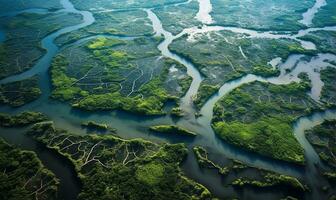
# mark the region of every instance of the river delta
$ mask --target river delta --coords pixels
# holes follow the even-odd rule
[[[335,161],[336,115],[336,0],[277,1],[209,0],[159,0],[155,1],[137,0],[130,1],[88,0],[51,0],[46,2],[39,0],[0,0],[0,138],[0,199],[263,199],[336,199],[336,165]]]

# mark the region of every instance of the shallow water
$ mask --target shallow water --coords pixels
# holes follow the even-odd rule
[[[187,33],[191,39],[197,34],[215,31],[225,30],[249,35],[251,37],[280,39],[285,38],[301,41],[297,38],[315,30],[336,30],[336,27],[313,28],[302,30],[297,34],[277,34],[273,32],[261,32],[233,27],[207,26],[190,28],[175,36],[163,29],[162,25],[158,17],[149,9],[145,9],[152,24],[156,35],[162,35],[165,39],[158,47],[162,54],[186,66],[188,75],[192,77],[193,81],[186,95],[181,99],[180,106],[187,113],[186,117],[179,120],[174,119],[169,116],[153,117],[140,116],[120,111],[106,112],[88,112],[72,109],[69,105],[53,101],[49,99],[51,91],[50,78],[48,72],[51,60],[60,49],[54,44],[54,39],[60,35],[92,24],[95,20],[90,12],[76,10],[69,0],[61,0],[66,12],[78,13],[83,16],[83,23],[65,28],[51,34],[42,40],[42,46],[48,50],[47,54],[31,69],[21,74],[3,79],[0,83],[6,83],[25,79],[37,74],[40,74],[40,84],[43,94],[38,100],[20,108],[14,109],[4,106],[0,108],[0,112],[16,113],[26,110],[39,111],[45,113],[54,121],[57,126],[77,134],[86,134],[87,130],[81,128],[80,123],[91,120],[101,123],[105,123],[117,129],[119,135],[125,138],[134,138],[139,137],[157,142],[186,142],[189,148],[196,145],[200,145],[210,148],[215,152],[226,157],[240,160],[254,166],[297,177],[306,177],[310,173],[304,171],[302,167],[264,157],[251,152],[247,152],[224,142],[216,136],[210,125],[213,113],[213,107],[217,101],[234,89],[246,83],[252,82],[257,80],[277,84],[287,84],[293,81],[299,81],[297,75],[301,72],[307,72],[313,81],[313,87],[311,95],[317,101],[323,84],[319,78],[319,74],[315,72],[326,67],[325,59],[336,60],[335,56],[330,54],[320,54],[313,58],[309,62],[301,60],[304,55],[292,55],[283,63],[277,60],[278,66],[281,70],[281,76],[267,79],[253,75],[248,75],[226,83],[220,88],[219,92],[209,99],[200,111],[203,116],[197,119],[194,117],[195,111],[192,101],[192,97],[197,94],[198,89],[203,78],[195,66],[187,60],[169,51],[168,46],[176,39]],[[229,189],[224,190],[220,184],[221,180],[218,174],[213,174],[200,170],[191,150],[188,159],[182,166],[187,175],[205,185],[216,195],[220,197],[234,192]],[[320,162],[318,158],[309,144],[305,140],[302,130],[310,127],[311,124],[320,123],[325,117],[336,118],[336,111],[327,111],[323,113],[318,113],[306,118],[302,118],[294,125],[296,137],[305,150],[307,159],[309,163],[307,169],[312,172],[316,170],[311,163]],[[148,126],[162,124],[173,124],[175,123],[200,134],[194,139],[187,139],[183,137],[169,137],[162,135],[153,135],[148,130]],[[22,135],[22,131],[12,135],[8,130],[1,133],[10,141],[16,144],[24,143],[23,147],[36,151],[44,163],[51,164],[56,161],[49,160],[49,155],[43,156],[43,151],[35,147],[36,143]],[[56,165],[50,167],[64,184],[75,185],[77,180],[72,178],[74,174],[62,173],[65,169]],[[306,48],[314,49],[315,45],[311,43],[300,42]],[[98,36],[92,36],[68,45],[75,45]],[[205,8],[201,5],[199,13],[210,13],[209,9],[201,10]],[[78,191],[74,189],[69,197],[75,195]],[[285,73],[287,68],[292,69],[290,73]],[[61,188],[61,194],[67,189]],[[209,1],[201,1],[206,4]],[[73,199],[66,196],[65,199]]]
[[[316,1],[313,7],[309,9],[302,15],[303,19],[299,21],[301,23],[307,26],[310,26],[312,23],[312,21],[315,15],[319,10],[322,7],[326,5],[327,5],[327,4],[326,0],[316,0]]]
[[[213,20],[211,15],[210,14],[212,11],[212,5],[210,0],[198,0],[199,4],[199,10],[196,16],[196,19],[204,24],[210,24],[214,23],[214,20]]]

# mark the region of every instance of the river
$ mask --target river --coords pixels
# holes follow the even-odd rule
[[[301,72],[306,72],[313,80],[313,89],[310,94],[312,98],[318,101],[323,84],[320,80],[318,71],[326,67],[325,59],[336,60],[335,56],[331,54],[320,54],[308,61],[302,60],[303,55],[292,55],[284,62],[276,62],[281,70],[281,76],[267,79],[250,74],[224,84],[217,93],[208,100],[200,111],[203,117],[195,118],[195,109],[192,103],[192,97],[196,95],[203,78],[195,66],[187,60],[169,51],[168,46],[176,39],[186,34],[191,38],[198,34],[207,32],[224,30],[239,33],[245,33],[253,37],[281,39],[286,38],[301,42],[302,46],[308,49],[316,49],[313,43],[301,40],[297,38],[315,30],[336,30],[336,27],[310,28],[299,31],[296,35],[277,34],[273,32],[261,32],[233,27],[209,26],[209,18],[211,10],[211,1],[200,1],[200,9],[198,19],[205,24],[202,28],[196,27],[185,29],[179,34],[175,36],[164,29],[160,20],[150,8],[145,9],[152,23],[155,34],[164,36],[164,40],[158,47],[162,54],[186,66],[187,72],[193,79],[191,86],[185,96],[181,99],[180,106],[188,114],[183,118],[177,121],[169,116],[155,117],[145,117],[119,111],[107,112],[88,112],[72,109],[69,105],[49,99],[51,91],[50,79],[48,71],[52,58],[60,51],[53,41],[61,35],[93,24],[95,20],[91,12],[76,10],[69,0],[60,0],[66,12],[77,13],[83,15],[83,23],[61,29],[49,35],[42,40],[42,45],[48,52],[40,59],[34,67],[23,73],[0,80],[1,84],[25,79],[38,74],[40,78],[40,86],[43,93],[42,97],[31,103],[17,109],[4,106],[0,108],[0,112],[17,113],[26,110],[31,110],[45,113],[54,121],[57,126],[77,134],[86,134],[86,130],[81,128],[80,124],[84,121],[92,120],[110,125],[118,130],[118,134],[125,138],[135,138],[139,137],[156,142],[186,142],[189,148],[196,145],[200,145],[211,148],[215,152],[226,157],[243,161],[250,165],[285,174],[301,178],[306,177],[309,172],[317,169],[311,164],[317,162],[316,153],[306,141],[302,131],[314,124],[320,123],[326,118],[336,118],[336,112],[330,110],[307,117],[300,118],[294,125],[296,137],[305,150],[308,163],[307,173],[303,168],[286,162],[278,161],[245,151],[226,143],[218,138],[211,128],[210,124],[213,114],[213,107],[217,101],[234,89],[246,83],[252,82],[257,80],[277,84],[287,84],[293,81],[299,81],[297,75]],[[182,166],[187,175],[205,185],[216,195],[221,197],[233,191],[222,188],[220,177],[216,174],[207,173],[206,175],[199,168],[192,151],[190,151],[188,159]],[[199,133],[195,139],[189,140],[183,137],[169,137],[149,134],[148,126],[159,124],[175,124]],[[35,147],[36,143],[32,140],[25,138],[18,129],[2,131],[2,135],[11,142],[20,145],[24,148],[36,151],[41,160],[49,167],[48,163],[57,161],[50,161],[47,156],[42,156],[45,151]],[[66,169],[61,166],[50,167],[61,181],[60,193],[65,193],[65,186],[70,188],[79,182],[71,173],[61,174],[65,170],[71,172],[71,165]],[[9,137],[10,132],[20,132],[14,137],[26,139],[16,140]],[[75,189],[64,199],[70,199],[79,192]],[[288,67],[292,69],[290,73],[284,73]],[[84,38],[83,41],[89,38]]]

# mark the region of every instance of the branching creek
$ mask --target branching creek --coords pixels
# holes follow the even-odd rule
[[[246,83],[261,81],[276,84],[288,84],[293,81],[301,81],[297,76],[301,72],[307,72],[312,82],[312,90],[310,94],[313,99],[318,101],[323,83],[320,79],[319,71],[327,66],[326,60],[336,61],[336,56],[332,54],[319,54],[308,61],[302,59],[303,55],[292,55],[285,61],[279,62],[278,66],[281,71],[280,77],[265,78],[249,74],[234,80],[225,83],[214,96],[207,101],[200,111],[201,117],[195,118],[196,111],[192,103],[192,97],[196,95],[203,78],[199,71],[191,62],[176,54],[169,51],[168,47],[174,40],[188,33],[188,39],[193,40],[196,35],[202,33],[225,30],[237,33],[245,33],[251,37],[280,39],[285,38],[299,41],[305,49],[316,49],[313,43],[296,39],[299,37],[318,30],[327,30],[336,31],[336,27],[309,28],[304,30],[300,30],[297,34],[278,34],[272,31],[264,32],[234,27],[211,26],[213,20],[210,15],[212,6],[210,0],[199,0],[200,10],[196,18],[205,25],[201,27],[187,28],[176,36],[164,29],[160,20],[150,8],[142,8],[148,13],[148,18],[152,23],[155,34],[163,36],[164,40],[158,47],[163,56],[173,59],[187,67],[187,74],[194,78],[187,94],[181,99],[180,106],[188,114],[179,120],[175,120],[169,116],[149,117],[135,115],[121,111],[103,112],[89,112],[73,109],[69,105],[48,99],[51,93],[50,77],[48,72],[52,58],[61,50],[54,42],[55,38],[63,34],[83,28],[95,22],[93,15],[87,11],[78,11],[69,0],[60,0],[63,7],[62,12],[77,13],[82,15],[84,21],[80,24],[63,28],[45,37],[41,42],[42,47],[48,51],[29,71],[0,80],[0,83],[7,83],[25,79],[39,74],[42,95],[38,100],[19,108],[14,109],[6,106],[0,107],[0,112],[17,113],[27,110],[43,112],[53,120],[56,125],[73,133],[86,134],[86,130],[80,127],[81,122],[91,120],[101,123],[106,123],[117,129],[119,135],[125,138],[142,138],[157,142],[185,142],[190,149],[197,144],[211,149],[217,154],[245,162],[252,166],[305,179],[313,190],[310,199],[314,199],[319,196],[314,184],[321,184],[325,181],[318,174],[316,166],[321,164],[319,158],[314,150],[304,137],[304,131],[322,122],[326,119],[336,119],[336,110],[328,110],[300,118],[293,124],[295,136],[304,149],[307,163],[305,167],[275,160],[245,151],[226,143],[218,138],[212,129],[211,124],[214,106],[217,101],[234,89]],[[6,129],[2,128],[0,135],[10,142],[23,148],[35,151],[44,164],[53,171],[60,180],[60,199],[74,199],[80,190],[80,185],[75,175],[73,167],[53,152],[41,147],[35,142],[26,136],[23,129]],[[206,186],[214,195],[221,197],[233,191],[222,186],[221,178],[216,174],[205,171],[199,169],[197,162],[191,149],[189,155],[182,167],[186,175]],[[148,131],[148,126],[160,124],[176,124],[199,134],[195,139],[191,140],[184,137],[169,137],[153,135]],[[317,0],[315,5],[304,14],[301,23],[309,25],[319,7],[326,2]],[[42,9],[32,9],[6,14],[11,16],[25,12],[49,12]],[[75,45],[94,37],[88,37],[69,45]],[[5,37],[5,31],[0,30],[0,43]],[[288,68],[293,69],[290,73],[285,73]],[[255,196],[261,198],[256,192]],[[128,38],[118,37],[124,40]],[[178,2],[175,6],[182,4]]]

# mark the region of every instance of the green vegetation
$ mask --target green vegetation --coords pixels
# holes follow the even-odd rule
[[[336,182],[336,173],[335,172],[331,173],[333,172],[329,172],[322,174],[326,177],[327,177],[328,180],[332,182]]]
[[[100,37],[90,43],[87,47],[90,49],[100,49],[112,47],[118,45],[126,44],[122,41],[117,39],[108,39],[105,37]]]
[[[194,103],[198,109],[200,109],[208,99],[218,91],[220,87],[219,85],[214,86],[203,83],[202,82],[199,88],[199,92],[198,90],[197,96],[194,100]]]
[[[43,0],[24,0],[24,4],[22,0],[13,0],[9,1],[5,0],[0,0],[0,4],[2,5],[0,9],[0,13],[5,13],[9,12],[16,11],[24,10],[34,8],[48,9],[51,10],[61,9],[63,8],[59,1],[52,0],[47,2]]]
[[[245,164],[239,161],[229,159],[225,157],[221,157],[220,161],[226,161],[221,166],[210,159],[209,156],[210,156],[206,149],[200,146],[197,146],[193,148],[197,160],[199,165],[203,169],[213,169],[217,170],[220,175],[224,175],[226,177],[230,180],[229,185],[240,188],[251,187],[251,186],[259,189],[268,191],[273,188],[276,189],[284,195],[292,195],[291,192],[295,191],[293,195],[297,196],[298,194],[296,192],[302,193],[308,191],[308,187],[304,185],[296,178],[280,174],[271,172],[260,168],[256,168]],[[233,179],[230,177],[239,177]]]
[[[12,107],[17,107],[22,106],[35,100],[40,97],[41,93],[41,91],[39,88],[38,83],[38,79],[37,77],[34,77],[20,81],[4,84],[0,85],[0,104],[6,104]]]
[[[318,13],[314,16],[313,21],[312,21],[315,27],[332,26],[336,25],[336,2],[333,0],[326,0],[327,4],[326,6],[321,7]]]
[[[189,81],[182,81],[181,90],[174,88],[168,88],[168,81],[175,81],[177,84],[189,76],[184,75],[182,79],[177,76],[172,78],[168,78],[169,70],[172,66],[183,68],[169,59],[161,58],[156,46],[158,42],[152,38],[139,38],[132,40],[123,40],[100,37],[78,47],[73,47],[64,50],[63,54],[58,55],[54,60],[52,64],[51,73],[53,88],[52,97],[63,101],[69,101],[74,107],[91,111],[98,110],[123,110],[135,113],[149,115],[160,115],[165,114],[163,110],[164,104],[170,100],[177,100],[177,97],[183,95]],[[76,57],[80,55],[85,59],[79,62]],[[185,73],[182,69],[179,73]],[[74,55],[74,51],[79,53]]]
[[[113,132],[117,131],[115,129],[106,124],[96,123],[98,122],[92,121],[87,121],[89,122],[84,122],[81,124],[83,128],[84,127],[85,127],[89,129],[96,129],[106,131],[108,130]]]
[[[335,80],[336,74],[336,69],[331,67],[328,67],[328,68],[321,70],[320,75],[322,82],[323,80],[324,85],[322,89],[321,96],[321,100],[329,105],[336,105],[336,78]]]
[[[210,97],[218,85],[222,85],[228,81],[233,80],[248,74],[254,74],[266,77],[275,76],[279,75],[279,69],[272,67],[269,62],[275,58],[280,58],[285,61],[291,54],[304,54],[311,55],[315,53],[314,51],[309,51],[304,49],[299,42],[286,39],[269,39],[248,37],[247,35],[235,33],[228,31],[219,31],[217,32],[210,32],[206,34],[198,34],[191,36],[184,36],[177,39],[169,46],[170,50],[184,57],[192,62],[205,77],[202,83],[197,96],[196,103],[199,106]]]
[[[106,12],[97,12],[89,8],[93,15],[95,19],[95,23],[81,29],[76,30],[62,35],[55,39],[56,43],[60,46],[67,44],[72,43],[80,39],[91,36],[100,35],[123,36],[131,36],[135,37],[142,36],[149,36],[153,35],[153,29],[145,11],[141,10],[122,11]],[[112,4],[109,1],[108,4]]]
[[[336,156],[335,158],[336,152],[336,120],[326,120],[320,125],[314,127],[313,129],[306,131],[306,136],[308,140],[313,146],[317,152],[320,156],[320,158],[330,166],[336,169]]]
[[[255,1],[236,0],[234,1],[228,0],[212,0],[213,9],[212,11],[212,15],[217,25],[230,26],[246,28],[259,30],[290,31],[297,31],[301,29],[305,27],[298,21],[302,19],[302,14],[314,5],[315,1],[314,0],[300,1],[283,0],[273,1],[253,0]],[[245,12],[241,12],[242,9]]]
[[[18,127],[30,125],[35,123],[45,121],[49,119],[43,114],[38,112],[26,112],[28,111],[14,115],[10,115],[2,113],[0,113],[0,127]]]
[[[183,29],[201,25],[201,21],[200,23],[195,17],[199,9],[199,3],[196,1],[191,1],[190,3],[177,6],[166,6],[153,9],[153,12],[157,15],[160,20],[162,24],[164,29],[170,32],[175,35],[176,35],[182,31]]]
[[[306,93],[309,89],[309,82],[292,83],[287,85],[276,85],[259,82],[246,84],[234,90],[224,97],[215,105],[212,125],[215,131],[221,138],[230,143],[254,152],[277,159],[292,162],[303,164],[304,160],[304,154],[302,148],[293,135],[292,123],[301,116],[306,115],[316,110],[321,109],[319,105],[309,97]]]
[[[208,152],[202,147],[200,146],[196,146],[192,148],[196,156],[197,161],[201,168],[207,168],[214,169],[218,170],[219,174],[223,175],[224,176],[228,175],[230,172],[230,168],[228,167],[221,167],[213,162],[214,161],[209,160],[208,156]]]
[[[126,2],[122,0],[116,0],[112,2],[108,0],[102,0],[98,1],[94,0],[88,0],[84,2],[80,0],[74,0],[72,1],[76,8],[80,9],[81,10],[91,10],[89,9],[96,10],[101,10],[101,8],[108,9],[106,10],[113,9],[119,9],[123,10],[139,8],[151,8],[158,7],[171,4],[185,2],[185,0],[163,0],[149,1],[145,0],[129,1]]]
[[[140,139],[126,140],[110,135],[84,135],[86,136],[73,135],[61,130],[56,129],[52,123],[38,123],[27,133],[38,141],[62,155],[73,163],[83,186],[78,199],[162,199],[210,199],[213,197],[206,188],[199,184],[185,177],[179,167],[180,164],[187,155],[187,148],[182,144],[165,144],[159,145]]]
[[[319,52],[336,54],[336,33],[331,31],[317,31],[308,34],[300,38],[304,40],[313,42],[316,45]]]
[[[263,178],[265,180],[259,181],[255,180],[251,180],[244,178],[239,178],[232,182],[232,185],[237,187],[250,186],[256,187],[259,188],[264,188],[277,186],[281,186],[286,187],[297,190],[302,192],[307,191],[307,187],[305,186],[297,179],[289,176],[276,174],[274,173],[266,173]]]
[[[291,127],[291,120],[284,118],[271,118],[267,117],[259,119],[257,122],[247,124],[240,122],[233,122],[229,123],[223,122],[218,122],[214,124],[214,128],[215,132],[219,134],[220,137],[230,143],[243,148],[253,151],[255,151],[261,154],[273,157],[277,159],[300,163],[304,163],[304,157],[303,150],[296,140],[293,135],[293,131]]]
[[[25,199],[30,200],[37,199],[44,200],[57,199],[57,188],[59,183],[55,176],[52,172],[45,168],[34,152],[24,151],[7,144],[4,140],[0,139],[0,168],[1,172],[0,177],[0,199],[14,200],[21,199]]]
[[[176,107],[172,109],[170,113],[172,116],[179,117],[183,117],[184,115],[184,114],[183,110],[179,107]]]
[[[197,136],[197,134],[195,133],[180,127],[172,125],[160,125],[158,126],[151,126],[150,129],[152,131],[162,133],[169,134],[173,134],[189,136]]]
[[[50,14],[25,13],[17,15],[14,17],[4,17],[0,19],[0,24],[5,30],[6,37],[4,42],[0,44],[0,79],[28,70],[44,55],[46,50],[41,48],[41,40],[49,34],[62,28],[65,27],[80,23],[82,19],[80,15],[71,13],[58,12]]]
[[[253,67],[252,72],[253,74],[265,77],[279,76],[280,74],[280,70],[276,68],[273,68],[269,66],[262,66],[258,65]]]

